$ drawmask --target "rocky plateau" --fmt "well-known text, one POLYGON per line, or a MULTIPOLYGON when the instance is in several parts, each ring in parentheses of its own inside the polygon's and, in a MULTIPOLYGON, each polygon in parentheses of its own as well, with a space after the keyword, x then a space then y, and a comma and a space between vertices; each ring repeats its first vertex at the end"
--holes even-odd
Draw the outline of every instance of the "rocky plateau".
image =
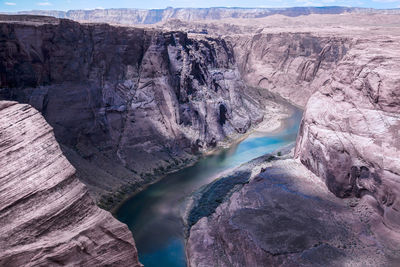
POLYGON ((164 9, 153 9, 147 10, 143 9, 125 8, 85 10, 71 10, 67 11, 45 10, 22 11, 17 14, 39 15, 50 16, 60 18, 70 19, 83 22, 100 22, 114 24, 134 25, 141 24, 149 24, 162 23, 172 19, 177 19, 189 22, 205 20, 218 20, 230 18, 238 19, 243 18, 247 19, 252 18, 259 18, 271 16, 278 14, 291 17, 314 14, 325 14, 364 13, 370 14, 381 13, 399 13, 399 10, 380 10, 360 8, 342 7, 305 7, 283 8, 235 8, 223 7, 201 8, 173 8, 169 7, 164 9))

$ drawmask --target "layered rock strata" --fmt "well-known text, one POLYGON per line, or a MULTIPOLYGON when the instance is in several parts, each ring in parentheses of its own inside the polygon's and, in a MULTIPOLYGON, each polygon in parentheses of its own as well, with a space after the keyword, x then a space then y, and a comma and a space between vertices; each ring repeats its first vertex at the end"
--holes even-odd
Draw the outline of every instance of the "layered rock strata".
MULTIPOLYGON (((348 12, 362 12, 371 13, 386 12, 375 10, 361 9, 345 7, 306 7, 284 8, 236 8, 216 7, 214 8, 177 8, 155 9, 148 10, 142 9, 106 9, 84 10, 55 11, 39 10, 18 12, 23 14, 53 16, 59 18, 64 18, 79 21, 134 25, 137 24, 152 24, 166 21, 170 19, 178 19, 186 21, 209 20, 217 20, 229 18, 256 18, 265 17, 277 14, 281 14, 287 16, 299 16, 313 14, 340 14, 348 12)), ((395 11, 386 11, 387 12, 397 12, 395 11)))
POLYGON ((39 112, 30 106, 13 102, 0 101, 0 254, 0 266, 56 266, 60 265, 75 266, 142 266, 138 261, 136 248, 131 234, 126 225, 119 222, 107 212, 97 207, 90 197, 86 188, 76 177, 75 170, 64 156, 54 136, 53 131, 39 112))
MULTIPOLYGON (((261 29, 259 34, 236 36, 230 39, 243 77, 248 83, 277 92, 289 100, 299 105, 306 105, 297 143, 295 156, 300 162, 280 162, 263 172, 240 190, 215 204, 219 207, 200 216, 190 230, 187 245, 188 261, 194 266, 206 266, 215 262, 222 266, 264 266, 264 264, 289 266, 318 264, 326 266, 349 265, 362 266, 369 265, 398 266, 400 259, 399 185, 399 139, 400 135, 399 106, 399 34, 398 27, 384 26, 358 32, 353 28, 316 30, 314 34, 307 33, 307 29, 294 33, 289 33, 290 29, 265 30, 261 29), (329 236, 342 236, 340 240, 331 240, 329 236), (250 62, 244 69, 246 60, 250 62), (287 198, 291 203, 284 204, 287 198), (285 227, 280 231, 281 223, 285 227), (311 247, 306 244, 316 243, 311 247), (308 173, 305 167, 313 172, 308 173), (372 36, 364 36, 367 32, 372 36)), ((371 25, 380 25, 375 21, 371 21, 371 25)), ((241 177, 238 173, 231 181, 241 177)))
MULTIPOLYGON (((93 192, 113 191, 130 182, 133 189, 139 184, 149 182, 149 177, 139 176, 157 167, 163 171, 181 165, 198 151, 204 151, 233 134, 244 132, 262 119, 261 106, 244 82, 278 93, 292 102, 306 107, 295 154, 305 166, 324 181, 328 189, 340 198, 352 198, 349 202, 334 198, 318 180, 297 162, 286 161, 288 168, 278 164, 246 185, 239 177, 240 191, 221 199, 213 208, 194 220, 188 243, 189 264, 208 266, 216 261, 222 265, 248 264, 257 266, 259 258, 272 264, 291 265, 297 262, 309 264, 316 261, 322 265, 366 264, 385 265, 398 262, 399 226, 399 102, 399 36, 397 24, 390 23, 395 17, 385 18, 385 27, 380 27, 380 17, 364 30, 352 27, 290 29, 249 28, 247 34, 223 38, 209 38, 203 34, 187 35, 182 33, 115 27, 104 25, 83 25, 65 20, 50 20, 45 23, 1 23, 1 36, 5 41, 0 45, 1 97, 31 103, 46 116, 70 161, 78 168, 78 174, 93 192), (267 226, 272 225, 278 229, 282 220, 289 223, 284 226, 298 239, 292 240, 283 230, 274 236, 267 226), (340 233, 343 239, 338 240, 333 233, 340 233), (288 204, 282 197, 293 200, 288 204), (352 256, 349 247, 357 253, 352 256)), ((235 26, 240 34, 243 27, 235 26)))
POLYGON ((1 85, 1 97, 29 103, 39 110, 54 128, 55 134, 67 156, 78 169, 78 175, 89 187, 96 197, 106 192, 115 191, 127 183, 133 189, 152 180, 144 174, 163 173, 188 163, 197 152, 212 148, 229 136, 244 133, 253 125, 261 121, 263 116, 261 105, 254 99, 248 96, 235 61, 231 46, 221 38, 188 38, 187 34, 178 32, 162 32, 132 28, 114 27, 107 25, 83 25, 65 19, 41 25, 24 23, 0 23, 0 35, 6 41, 1 44, 0 53, 1 85))
POLYGON ((371 195, 375 198, 380 208, 379 212, 382 216, 384 225, 399 233, 400 225, 400 138, 400 81, 398 67, 400 63, 399 39, 384 36, 371 40, 360 39, 338 65, 333 74, 315 94, 309 99, 303 119, 297 143, 297 155, 303 164, 324 180, 331 191, 339 197, 346 197, 371 195))
POLYGON ((246 84, 251 86, 263 88, 280 95, 289 101, 299 106, 304 107, 312 93, 319 89, 330 77, 338 62, 340 62, 351 46, 351 42, 350 38, 321 36, 305 33, 284 33, 278 33, 247 35, 232 38, 226 37, 232 43, 239 69, 246 84))

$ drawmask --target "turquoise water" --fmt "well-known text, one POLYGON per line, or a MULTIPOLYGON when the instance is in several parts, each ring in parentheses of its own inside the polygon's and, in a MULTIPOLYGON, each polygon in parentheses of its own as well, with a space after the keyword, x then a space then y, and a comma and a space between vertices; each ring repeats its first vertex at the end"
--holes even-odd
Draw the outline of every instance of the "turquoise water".
POLYGON ((192 166, 166 176, 160 181, 150 186, 145 190, 137 194, 124 203, 116 212, 116 217, 127 225, 132 232, 139 252, 139 260, 147 267, 175 267, 186 266, 184 247, 183 226, 180 216, 180 211, 183 202, 193 191, 217 178, 220 173, 265 154, 269 153, 295 141, 297 134, 302 114, 299 109, 293 108, 294 112, 291 117, 285 120, 285 127, 279 132, 270 134, 259 132, 255 132, 241 142, 216 154, 205 157, 192 166))

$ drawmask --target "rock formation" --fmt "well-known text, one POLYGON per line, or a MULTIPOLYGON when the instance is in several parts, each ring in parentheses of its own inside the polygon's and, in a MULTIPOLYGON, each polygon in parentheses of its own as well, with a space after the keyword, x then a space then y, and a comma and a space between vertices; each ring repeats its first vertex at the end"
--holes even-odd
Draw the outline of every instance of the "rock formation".
MULTIPOLYGON (((343 24, 331 24, 339 18, 313 16, 301 18, 273 17, 289 27, 276 27, 271 20, 239 20, 230 24, 236 35, 226 37, 225 21, 210 23, 213 37, 203 34, 204 22, 188 25, 175 20, 160 26, 161 30, 117 27, 101 24, 81 24, 67 20, 35 17, 31 22, 23 16, 4 17, 8 22, 0 23, 0 54, 0 97, 29 103, 39 110, 53 127, 61 147, 78 171, 77 176, 85 182, 95 197, 129 186, 134 189, 152 180, 145 173, 163 172, 182 166, 193 158, 196 153, 213 147, 228 137, 243 133, 262 120, 263 110, 250 86, 265 88, 305 108, 295 153, 296 160, 280 161, 268 166, 247 184, 238 176, 239 184, 230 185, 226 198, 221 198, 190 224, 187 251, 190 265, 209 266, 216 262, 222 266, 262 265, 267 262, 273 265, 311 264, 317 262, 323 265, 365 264, 386 265, 399 262, 400 196, 399 144, 400 130, 400 84, 398 67, 400 63, 400 28, 398 15, 349 17, 342 15, 343 24), (166 31, 172 24, 193 32, 166 31), (316 26, 316 22, 329 25, 323 28, 316 26)), ((123 12, 106 10, 74 13, 78 20, 103 21, 108 11, 112 22, 125 23, 123 12)), ((142 24, 163 21, 166 14, 179 14, 180 10, 168 9, 143 13, 138 20, 142 24)), ((231 17, 233 11, 217 15, 213 10, 202 18, 231 17)), ((182 18, 192 17, 188 11, 182 18)), ((111 199, 106 206, 115 204, 111 199)))
POLYGON ((297 155, 303 164, 324 180, 331 191, 339 197, 345 197, 370 195, 374 197, 379 204, 384 225, 395 231, 400 230, 400 184, 400 81, 398 70, 400 59, 399 39, 395 37, 390 38, 385 36, 374 40, 358 40, 352 48, 338 65, 333 74, 316 93, 312 95, 307 104, 297 143, 297 155))
MULTIPOLYGON (((267 168, 247 185, 218 203, 215 211, 205 215, 192 226, 189 233, 187 247, 188 260, 192 266, 206 266, 216 261, 220 266, 261 266, 267 262, 271 265, 319 264, 324 266, 351 265, 361 266, 370 265, 396 266, 400 263, 399 239, 400 220, 399 209, 399 144, 400 130, 399 95, 400 35, 399 26, 381 25, 372 19, 371 24, 376 27, 360 30, 349 26, 341 28, 304 28, 295 33, 293 28, 271 29, 260 29, 259 33, 234 36, 230 38, 241 73, 247 84, 263 87, 276 92, 298 105, 305 105, 305 111, 297 142, 295 157, 300 160, 296 162, 279 162, 267 168), (340 240, 329 239, 331 229, 340 240), (307 172, 305 166, 314 173, 304 176, 307 172), (279 231, 282 221, 286 227, 279 231), (327 190, 339 197, 335 199, 327 190), (315 225, 312 218, 318 218, 315 225), (318 192, 318 201, 316 196, 313 192, 318 192), (287 199, 291 200, 289 204, 285 204, 287 199), (312 206, 312 212, 306 209, 312 206)), ((243 30, 248 26, 239 25, 243 30)), ((218 32, 218 24, 214 29, 218 32)))
POLYGON ((322 86, 325 81, 331 76, 332 71, 338 62, 343 58, 350 46, 351 42, 345 38, 337 37, 332 37, 316 36, 309 33, 272 33, 264 34, 260 33, 255 35, 227 38, 233 45, 237 61, 245 83, 251 86, 264 88, 280 95, 289 101, 300 106, 305 106, 312 93, 322 86))
MULTIPOLYGON (((152 181, 143 175, 157 170, 161 173, 185 165, 196 153, 214 147, 227 137, 245 132, 253 125, 262 120, 263 110, 257 102, 246 94, 245 85, 241 79, 230 45, 220 38, 189 38, 186 33, 148 30, 100 25, 83 25, 67 20, 55 20, 38 25, 32 25, 26 22, 1 23, 0 34, 6 41, 1 44, 0 52, 1 64, 0 94, 5 98, 29 103, 42 112, 48 122, 54 127, 55 134, 67 156, 78 170, 78 175, 89 187, 96 197, 107 192, 117 191, 124 184, 134 188, 152 181)), ((23 16, 15 16, 9 20, 24 20, 23 16)))
MULTIPOLYGON (((243 166, 233 173, 230 177, 241 177, 244 170, 261 173, 253 175, 249 183, 234 191, 229 198, 221 196, 222 202, 210 216, 199 219, 191 228, 186 247, 189 266, 345 266, 388 266, 400 260, 400 252, 397 247, 391 248, 380 242, 376 235, 369 230, 368 222, 378 220, 376 214, 372 212, 367 200, 347 203, 331 194, 322 181, 298 162, 291 159, 275 161, 267 163, 269 155, 243 166), (365 220, 360 221, 359 216, 365 220)), ((224 183, 224 178, 214 183, 224 183)))
POLYGON ((75 176, 75 170, 64 156, 54 136, 53 131, 39 112, 28 105, 5 101, 0 101, 0 218, 0 266, 53 266, 57 265, 80 266, 140 266, 133 238, 126 225, 119 222, 107 212, 97 207, 90 197, 86 188, 75 176))
POLYGON ((211 8, 177 8, 155 9, 148 10, 140 9, 106 9, 84 10, 70 10, 66 12, 63 11, 39 10, 18 12, 21 14, 38 15, 53 16, 59 18, 64 18, 78 21, 95 22, 132 25, 137 24, 152 24, 166 21, 170 19, 179 19, 185 21, 212 20, 217 20, 229 18, 257 18, 271 16, 277 14, 281 14, 287 16, 299 16, 313 14, 341 14, 347 12, 378 12, 377 10, 373 10, 343 7, 306 7, 284 8, 236 8, 215 7, 211 8))

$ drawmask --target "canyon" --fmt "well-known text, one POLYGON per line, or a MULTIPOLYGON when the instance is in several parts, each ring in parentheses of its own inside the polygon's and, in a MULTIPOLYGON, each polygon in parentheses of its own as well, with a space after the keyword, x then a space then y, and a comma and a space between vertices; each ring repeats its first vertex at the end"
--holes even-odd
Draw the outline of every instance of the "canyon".
POLYGON ((93 25, 82 25, 68 20, 55 20, 50 24, 36 26, 16 23, 2 24, 2 36, 7 40, 2 47, 2 94, 7 98, 30 104, 41 112, 54 128, 55 134, 68 158, 78 170, 77 174, 104 207, 115 205, 112 195, 99 199, 107 193, 130 188, 134 191, 149 182, 152 174, 180 168, 194 160, 196 152, 215 147, 217 143, 232 135, 244 133, 253 125, 262 120, 263 111, 258 102, 244 91, 245 85, 241 79, 230 48, 223 39, 189 39, 185 33, 156 31, 122 27, 115 28, 105 24, 93 25))
MULTIPOLYGON (((399 61, 399 28, 383 27, 375 29, 343 25, 355 23, 348 16, 335 28, 317 28, 309 21, 283 19, 290 25, 281 29, 265 29, 253 36, 246 37, 237 50, 255 45, 257 53, 247 52, 243 61, 249 65, 248 72, 258 86, 266 88, 305 108, 293 157, 297 161, 267 165, 245 185, 231 192, 214 213, 201 219, 191 227, 187 245, 188 262, 190 266, 206 266, 214 262, 219 266, 260 266, 264 264, 291 266, 301 264, 395 266, 399 263, 399 215, 398 211, 399 153, 399 82, 397 72, 399 61), (328 190, 341 199, 338 208, 326 203, 323 210, 317 207, 330 197, 313 194, 318 184, 317 179, 322 179, 328 190), (276 34, 284 40, 286 36, 297 36, 290 41, 283 41, 275 45, 276 34), (292 34, 294 22, 302 22, 299 33, 292 34), (306 218, 286 217, 294 212, 300 216, 307 214, 306 218), (306 173, 304 167, 313 172, 306 178, 299 178, 306 173), (336 208, 341 215, 328 219, 324 217, 337 213, 336 208), (304 204, 286 204, 287 199, 304 204), (335 229, 336 234, 330 235, 327 229, 335 229), (331 238, 336 235, 343 237, 340 241, 331 238), (307 49, 307 44, 314 49, 314 54, 307 49), (379 253, 370 247, 381 247, 379 253), (358 233, 356 239, 348 233, 358 233), (313 207, 311 212, 306 209, 309 205, 313 207), (283 221, 286 227, 279 230, 283 221), (298 178, 302 185, 296 186, 298 178), (309 180, 314 181, 307 187, 309 180), (315 222, 311 218, 319 218, 315 222)), ((238 27, 248 27, 242 21, 238 27)), ((317 189, 320 195, 325 190, 317 189)), ((217 23, 213 29, 219 30, 217 23)))
MULTIPOLYGON (((218 201, 213 211, 197 218, 187 226, 186 257, 189 266, 259 266, 265 263, 288 266, 295 264, 352 265, 395 265, 400 262, 399 204, 400 158, 400 81, 398 67, 400 63, 400 21, 397 13, 365 15, 361 11, 337 15, 282 16, 278 15, 252 18, 253 14, 233 19, 233 15, 221 16, 212 21, 197 21, 157 18, 147 23, 161 22, 157 25, 133 28, 98 23, 135 24, 101 13, 100 19, 78 18, 96 23, 80 23, 64 19, 35 16, 0 16, 0 98, 29 104, 2 101, 1 134, 1 158, 21 163, 2 166, 2 198, 11 204, 2 208, 1 230, 8 235, 31 235, 30 231, 38 231, 36 240, 13 240, 13 244, 1 243, 7 253, 0 260, 18 265, 34 254, 32 242, 46 242, 54 251, 41 253, 36 264, 41 264, 53 252, 55 261, 76 263, 72 251, 80 244, 80 251, 92 250, 79 264, 112 260, 138 265, 136 248, 128 229, 94 204, 106 209, 114 208, 125 196, 141 190, 164 175, 193 163, 203 154, 231 142, 276 115, 269 108, 277 96, 305 109, 295 147, 278 158, 267 155, 238 168, 251 173, 247 180, 230 189, 218 201), (10 227, 12 221, 30 201, 43 204, 58 190, 46 188, 27 168, 36 166, 37 170, 46 170, 45 183, 64 183, 65 197, 34 216, 50 217, 49 226, 40 226, 40 219, 28 218, 17 227, 10 227), (51 227, 60 218, 52 213, 70 199, 77 201, 68 213, 73 221, 68 229, 51 227), (81 227, 89 229, 89 241, 104 236, 100 243, 90 244, 83 240, 81 227), (6 170, 26 163, 21 155, 27 154, 36 159, 23 169, 6 170), (55 160, 54 171, 64 170, 60 173, 47 172, 45 157, 55 160), (98 248, 108 252, 104 259, 97 258, 98 248), (64 231, 65 239, 55 242, 58 231, 64 231), (45 227, 49 237, 41 237, 40 227, 45 227), (27 181, 37 180, 36 188, 27 181), (18 193, 7 194, 13 187, 18 193), (17 179, 27 186, 17 186, 17 179), (55 142, 50 125, 60 146, 55 142), (76 206, 87 207, 78 212, 76 206), (45 191, 38 194, 28 190, 45 191), (97 224, 87 226, 93 219, 97 224)), ((233 171, 229 177, 242 177, 240 171, 233 171)), ((197 194, 207 196, 211 193, 203 188, 197 194)))
POLYGON ((47 10, 42 10, 22 11, 17 14, 50 16, 58 18, 62 18, 85 22, 101 22, 113 24, 133 25, 142 24, 151 24, 162 23, 172 19, 182 20, 188 22, 203 20, 217 20, 231 18, 237 19, 240 18, 260 18, 279 14, 293 17, 314 14, 332 14, 355 13, 399 13, 399 10, 380 10, 360 8, 342 7, 305 7, 283 8, 235 8, 223 7, 201 8, 173 8, 169 7, 164 9, 145 9, 123 8, 84 10, 71 10, 67 11, 47 10))

